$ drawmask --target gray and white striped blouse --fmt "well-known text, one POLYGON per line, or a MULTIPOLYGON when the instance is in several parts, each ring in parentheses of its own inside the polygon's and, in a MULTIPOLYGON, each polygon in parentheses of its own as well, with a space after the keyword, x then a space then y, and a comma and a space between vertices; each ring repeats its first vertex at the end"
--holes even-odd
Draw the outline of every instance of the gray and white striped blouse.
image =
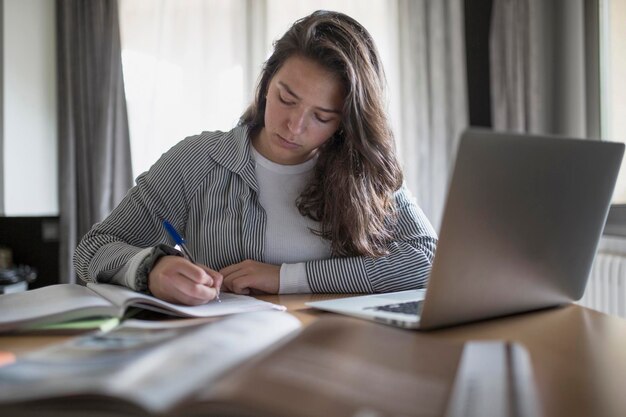
MULTIPOLYGON (((135 186, 131 189, 123 200, 104 221, 95 225, 83 238, 75 251, 74 264, 79 277, 86 281, 107 282, 139 252, 162 243, 169 243, 169 239, 160 221, 167 219, 184 235, 196 261, 216 270, 249 259, 264 262, 264 240, 266 224, 266 214, 259 202, 254 163, 250 153, 248 127, 239 126, 228 132, 206 132, 181 141, 161 157, 150 170, 140 175, 135 186)), ((390 255, 378 258, 358 257, 321 259, 306 262, 306 275, 312 292, 336 293, 340 292, 357 293, 387 292, 425 287, 436 247, 436 234, 420 208, 416 204, 405 186, 395 194, 398 216, 393 242, 389 246, 390 255)))

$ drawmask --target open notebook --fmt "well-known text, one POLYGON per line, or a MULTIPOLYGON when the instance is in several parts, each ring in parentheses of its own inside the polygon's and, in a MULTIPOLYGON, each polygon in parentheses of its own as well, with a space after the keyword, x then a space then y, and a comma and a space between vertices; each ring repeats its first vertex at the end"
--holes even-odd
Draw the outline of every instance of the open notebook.
POLYGON ((89 283, 86 287, 75 284, 59 284, 23 292, 0 295, 0 331, 23 330, 42 325, 96 317, 116 317, 121 318, 131 306, 179 317, 216 317, 238 313, 262 310, 285 310, 285 307, 259 300, 252 297, 227 293, 220 294, 221 302, 212 301, 206 304, 197 306, 187 306, 170 303, 148 295, 136 292, 121 286, 106 284, 89 283))

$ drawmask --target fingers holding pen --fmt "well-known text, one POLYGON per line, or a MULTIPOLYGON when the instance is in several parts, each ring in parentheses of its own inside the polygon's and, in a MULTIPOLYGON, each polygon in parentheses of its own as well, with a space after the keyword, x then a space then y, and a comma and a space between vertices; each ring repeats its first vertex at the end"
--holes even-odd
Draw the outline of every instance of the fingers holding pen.
POLYGON ((221 287, 223 283, 223 276, 220 272, 213 270, 208 267, 204 265, 195 265, 203 269, 207 275, 211 278, 212 282, 212 284, 208 284, 211 286, 219 290, 221 287))
POLYGON ((196 305, 203 304, 216 298, 222 279, 221 274, 206 267, 194 264, 184 258, 176 256, 166 256, 159 259, 149 274, 149 288, 153 295, 166 301, 189 305, 196 305))

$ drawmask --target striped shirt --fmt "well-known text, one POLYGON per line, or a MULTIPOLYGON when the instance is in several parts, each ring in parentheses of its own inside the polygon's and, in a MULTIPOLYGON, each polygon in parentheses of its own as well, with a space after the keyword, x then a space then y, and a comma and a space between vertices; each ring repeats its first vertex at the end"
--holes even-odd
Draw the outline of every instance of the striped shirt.
MULTIPOLYGON (((186 237, 188 247, 197 261, 216 270, 250 259, 263 262, 267 216, 259 201, 255 165, 249 147, 249 132, 247 126, 239 126, 228 132, 206 132, 181 141, 161 157, 150 170, 140 175, 135 186, 105 220, 95 225, 83 238, 75 251, 74 263, 78 276, 85 281, 108 282, 141 251, 170 241, 160 222, 165 218, 186 237)), ((436 248, 436 233, 407 190, 404 186, 395 195, 398 218, 394 230, 394 240, 388 245, 389 255, 375 258, 360 256, 312 260, 305 261, 307 282, 313 292, 334 293, 366 293, 395 291, 425 287, 436 248)))

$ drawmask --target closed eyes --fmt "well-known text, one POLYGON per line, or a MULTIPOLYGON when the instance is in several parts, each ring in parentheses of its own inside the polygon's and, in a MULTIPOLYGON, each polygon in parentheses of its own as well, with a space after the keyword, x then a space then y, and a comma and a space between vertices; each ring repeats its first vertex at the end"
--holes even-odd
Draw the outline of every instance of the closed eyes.
MULTIPOLYGON (((281 103, 287 106, 292 106, 296 104, 296 102, 290 100, 290 99, 283 97, 283 92, 279 90, 277 93, 278 98, 281 103)), ((315 112, 314 116, 317 121, 323 124, 326 124, 332 121, 332 118, 327 118, 322 116, 315 112)))

